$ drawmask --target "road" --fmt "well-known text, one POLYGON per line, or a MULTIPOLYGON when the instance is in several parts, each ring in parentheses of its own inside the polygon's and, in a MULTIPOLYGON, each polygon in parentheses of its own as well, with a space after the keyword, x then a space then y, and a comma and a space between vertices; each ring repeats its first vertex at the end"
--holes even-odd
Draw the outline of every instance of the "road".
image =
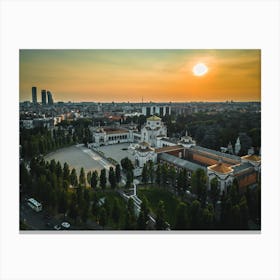
MULTIPOLYGON (((30 230, 41 230, 56 231, 54 228, 55 225, 60 225, 61 227, 61 223, 65 220, 62 215, 56 217, 52 217, 46 218, 46 211, 44 210, 40 212, 37 212, 30 208, 25 200, 23 200, 20 204, 20 221, 24 222, 30 230)), ((85 225, 74 225, 72 222, 69 230, 99 230, 103 228, 91 220, 85 225)))

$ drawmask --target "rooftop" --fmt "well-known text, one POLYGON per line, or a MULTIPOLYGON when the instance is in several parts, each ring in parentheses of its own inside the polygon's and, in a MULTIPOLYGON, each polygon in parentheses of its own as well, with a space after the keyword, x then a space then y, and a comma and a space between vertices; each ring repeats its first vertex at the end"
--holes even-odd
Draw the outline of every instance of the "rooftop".
POLYGON ((106 127, 108 128, 103 128, 107 135, 108 134, 115 134, 124 133, 128 133, 128 130, 119 128, 110 128, 106 127))
POLYGON ((197 170, 199 168, 204 169, 202 170, 206 171, 206 168, 198 164, 185 160, 169 154, 165 153, 161 153, 159 156, 159 159, 163 160, 170 163, 182 168, 186 168, 187 169, 193 171, 197 170))
POLYGON ((219 163, 208 167, 210 169, 216 172, 226 174, 224 173, 228 173, 234 170, 226 164, 224 163, 219 163))
POLYGON ((152 149, 148 143, 145 142, 139 143, 140 146, 134 149, 141 152, 145 152, 154 151, 154 149, 152 149))
POLYGON ((139 145, 142 146, 149 147, 150 145, 150 144, 144 141, 142 142, 140 142, 139 145))
POLYGON ((179 141, 177 141, 174 139, 172 139, 164 137, 164 138, 161 139, 161 141, 163 141, 175 144, 179 141))
POLYGON ((259 162, 257 161, 261 161, 261 157, 256 155, 248 155, 244 156, 241 158, 246 159, 252 161, 259 162))
POLYGON ((190 150, 199 151, 197 152, 202 152, 204 154, 213 155, 218 156, 220 158, 232 160, 238 162, 242 161, 241 160, 240 157, 230 154, 224 153, 214 150, 206 148, 199 146, 194 146, 190 148, 190 150))
POLYGON ((243 172, 248 169, 252 168, 252 165, 250 163, 247 162, 233 166, 232 167, 233 171, 234 169, 234 174, 237 174, 243 172))
POLYGON ((183 146, 179 145, 175 145, 177 146, 168 146, 160 148, 155 149, 156 154, 157 153, 161 153, 174 151, 183 149, 183 146))
POLYGON ((152 116, 148 118, 147 117, 147 121, 161 121, 161 118, 158 117, 154 115, 152 116))

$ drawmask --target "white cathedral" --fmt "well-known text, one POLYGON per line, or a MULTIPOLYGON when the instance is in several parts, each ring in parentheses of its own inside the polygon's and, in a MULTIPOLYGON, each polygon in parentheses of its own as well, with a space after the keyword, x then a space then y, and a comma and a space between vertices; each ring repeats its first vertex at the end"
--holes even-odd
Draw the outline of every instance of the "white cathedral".
POLYGON ((144 164, 149 161, 157 162, 157 156, 159 152, 164 152, 164 149, 170 149, 167 147, 178 147, 179 144, 182 147, 190 147, 196 144, 192 137, 186 132, 185 136, 181 137, 180 141, 172 141, 167 135, 167 129, 160 117, 152 116, 148 118, 147 117, 147 121, 145 125, 141 130, 141 142, 135 145, 131 145, 132 152, 135 157, 135 165, 136 169, 139 168, 143 168, 144 164))
POLYGON ((148 118, 147 117, 147 121, 145 125, 141 130, 141 140, 142 142, 146 142, 150 144, 150 146, 154 147, 158 147, 158 139, 161 138, 166 137, 167 135, 167 129, 160 118, 156 116, 153 116, 148 118))

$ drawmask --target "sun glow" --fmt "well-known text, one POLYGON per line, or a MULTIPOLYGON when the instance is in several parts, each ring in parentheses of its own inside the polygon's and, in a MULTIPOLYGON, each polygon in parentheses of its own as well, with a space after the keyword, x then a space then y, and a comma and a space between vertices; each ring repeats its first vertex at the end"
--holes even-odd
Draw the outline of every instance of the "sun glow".
POLYGON ((195 65, 192 70, 194 75, 197 76, 201 76, 205 75, 208 71, 208 69, 206 65, 202 63, 199 63, 195 65))

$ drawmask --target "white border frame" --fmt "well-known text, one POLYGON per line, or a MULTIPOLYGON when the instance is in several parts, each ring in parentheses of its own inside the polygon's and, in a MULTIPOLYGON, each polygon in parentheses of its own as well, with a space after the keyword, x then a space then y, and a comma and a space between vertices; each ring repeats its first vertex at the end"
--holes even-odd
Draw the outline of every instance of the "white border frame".
POLYGON ((145 1, 141 2, 81 1, 27 1, 3 0, 1 4, 1 81, 0 118, 1 126, 0 227, 0 279, 250 279, 280 279, 279 236, 279 119, 279 2, 270 0, 250 1, 145 1), (178 235, 142 234, 88 234, 82 235, 52 234, 19 234, 18 224, 18 61, 19 49, 27 48, 100 48, 184 48, 193 49, 254 48, 262 50, 262 173, 263 180, 262 193, 262 234, 182 234, 178 235), (34 252, 38 252, 40 257, 34 259, 34 252))

